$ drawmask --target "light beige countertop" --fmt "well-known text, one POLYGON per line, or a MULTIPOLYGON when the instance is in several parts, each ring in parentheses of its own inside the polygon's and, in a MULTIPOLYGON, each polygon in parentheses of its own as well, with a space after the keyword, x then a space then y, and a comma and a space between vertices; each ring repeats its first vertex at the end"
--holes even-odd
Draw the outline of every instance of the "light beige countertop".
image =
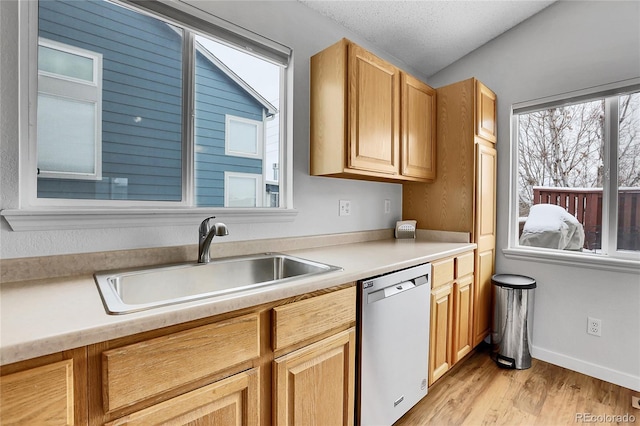
POLYGON ((6 364, 180 323, 282 299, 390 272, 461 253, 475 248, 475 244, 428 241, 422 238, 414 240, 386 239, 292 250, 278 250, 284 253, 323 263, 340 266, 343 270, 233 294, 157 308, 141 312, 119 315, 110 315, 106 313, 92 274, 84 274, 75 276, 5 283, 0 288, 0 365, 6 364))

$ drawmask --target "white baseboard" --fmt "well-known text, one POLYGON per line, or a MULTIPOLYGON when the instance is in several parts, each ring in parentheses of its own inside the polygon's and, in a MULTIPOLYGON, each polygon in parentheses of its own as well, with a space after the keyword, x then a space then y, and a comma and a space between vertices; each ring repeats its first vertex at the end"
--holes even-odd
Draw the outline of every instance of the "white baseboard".
POLYGON ((593 377, 627 388, 640 392, 640 376, 636 376, 599 365, 547 350, 533 345, 531 348, 532 357, 555 365, 593 377))

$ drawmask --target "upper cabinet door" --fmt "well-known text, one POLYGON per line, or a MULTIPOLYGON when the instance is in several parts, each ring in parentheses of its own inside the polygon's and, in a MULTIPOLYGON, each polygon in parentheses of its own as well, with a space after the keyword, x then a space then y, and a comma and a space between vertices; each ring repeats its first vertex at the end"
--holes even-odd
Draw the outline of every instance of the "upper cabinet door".
POLYGON ((350 44, 348 81, 349 85, 349 130, 350 134, 348 152, 348 168, 398 175, 399 171, 399 86, 400 72, 397 68, 354 44, 350 44))
POLYGON ((436 91, 426 84, 406 73, 402 73, 401 78, 402 95, 401 116, 402 126, 401 137, 402 175, 427 180, 434 180, 436 175, 436 91))
POLYGON ((479 81, 476 80, 476 132, 477 136, 481 137, 490 142, 495 143, 497 135, 496 120, 496 95, 492 91, 479 81))

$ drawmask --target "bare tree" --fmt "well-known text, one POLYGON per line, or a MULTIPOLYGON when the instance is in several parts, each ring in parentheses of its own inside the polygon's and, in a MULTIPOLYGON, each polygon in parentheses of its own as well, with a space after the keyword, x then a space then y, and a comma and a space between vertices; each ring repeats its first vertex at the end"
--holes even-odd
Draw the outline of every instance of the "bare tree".
POLYGON ((640 186, 640 93, 636 93, 629 95, 621 96, 619 107, 619 135, 618 158, 618 185, 621 187, 635 187, 640 186))
POLYGON ((604 101, 596 101, 553 108, 519 115, 519 199, 521 215, 526 215, 532 202, 533 186, 571 187, 595 187, 602 185, 604 144, 603 139, 604 101))

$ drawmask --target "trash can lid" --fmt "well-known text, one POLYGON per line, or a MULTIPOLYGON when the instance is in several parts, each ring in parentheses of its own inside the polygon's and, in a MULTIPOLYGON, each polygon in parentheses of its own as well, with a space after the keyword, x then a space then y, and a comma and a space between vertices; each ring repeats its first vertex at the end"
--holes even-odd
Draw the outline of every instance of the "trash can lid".
POLYGON ((491 280, 493 284, 498 286, 503 287, 518 289, 533 289, 537 287, 536 281, 532 278, 527 276, 511 274, 496 274, 492 276, 491 280))

